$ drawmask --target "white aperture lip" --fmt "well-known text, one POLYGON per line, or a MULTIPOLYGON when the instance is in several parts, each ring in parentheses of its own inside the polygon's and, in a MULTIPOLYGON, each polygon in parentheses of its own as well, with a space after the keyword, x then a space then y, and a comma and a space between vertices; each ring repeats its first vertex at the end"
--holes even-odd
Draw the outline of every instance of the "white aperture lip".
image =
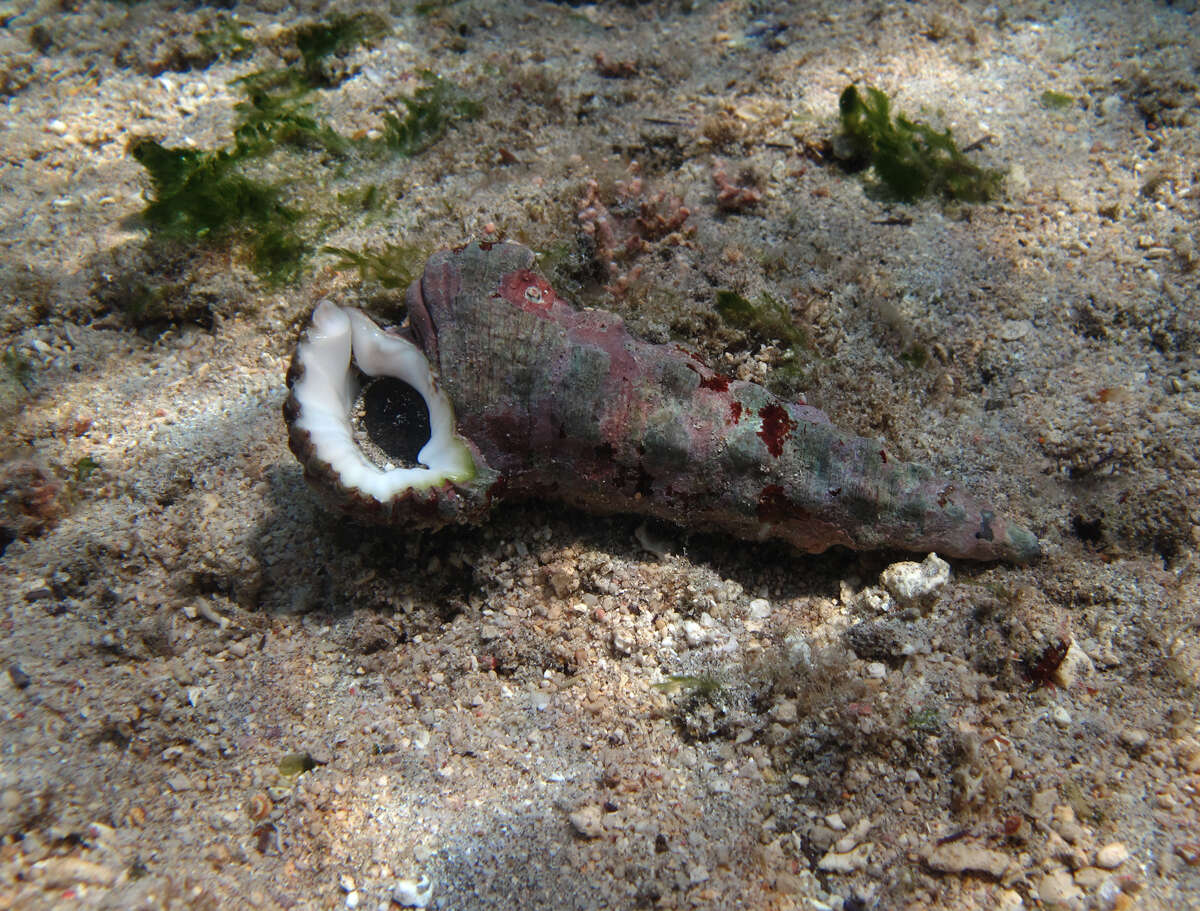
POLYGON ((452 403, 436 382, 425 354, 412 342, 384 331, 356 308, 343 308, 323 299, 313 314, 311 325, 299 346, 298 359, 304 370, 291 391, 299 409, 293 426, 307 433, 316 457, 328 464, 344 486, 386 502, 411 490, 423 490, 446 483, 465 483, 475 476, 475 463, 465 443, 456 435, 452 403), (429 411, 430 438, 417 455, 418 467, 384 469, 373 463, 356 443, 351 415, 359 389, 358 371, 369 377, 391 377, 409 385, 422 397, 429 411))

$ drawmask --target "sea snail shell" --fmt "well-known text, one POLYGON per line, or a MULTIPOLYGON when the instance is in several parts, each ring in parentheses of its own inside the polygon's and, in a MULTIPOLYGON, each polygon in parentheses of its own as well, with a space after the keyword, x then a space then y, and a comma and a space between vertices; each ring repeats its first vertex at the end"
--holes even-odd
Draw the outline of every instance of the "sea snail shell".
POLYGON ((888 457, 881 443, 840 431, 816 408, 779 399, 757 384, 721 377, 680 345, 651 345, 628 334, 619 316, 599 311, 579 311, 559 297, 534 267, 533 252, 514 244, 473 244, 435 254, 407 294, 409 326, 400 331, 384 331, 362 312, 321 301, 295 352, 287 380, 290 392, 283 409, 292 450, 304 465, 307 478, 329 503, 361 520, 430 528, 482 521, 498 501, 544 497, 597 513, 625 512, 653 516, 698 530, 722 532, 753 540, 780 538, 807 552, 820 552, 835 544, 857 549, 896 548, 971 559, 1026 561, 1040 553, 1037 537, 923 466, 888 457))

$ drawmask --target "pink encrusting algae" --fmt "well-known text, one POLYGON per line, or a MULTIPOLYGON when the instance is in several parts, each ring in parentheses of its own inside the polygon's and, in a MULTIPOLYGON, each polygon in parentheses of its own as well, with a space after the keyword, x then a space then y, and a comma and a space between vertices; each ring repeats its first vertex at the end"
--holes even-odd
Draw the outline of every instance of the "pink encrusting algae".
MULTIPOLYGON (((557 500, 594 513, 631 513, 657 517, 688 528, 754 540, 781 539, 806 552, 820 552, 836 544, 855 549, 895 548, 970 559, 1027 561, 1040 553, 1036 536, 973 497, 961 484, 936 477, 927 467, 888 457, 882 443, 838 430, 818 408, 777 398, 760 385, 719 375, 682 346, 649 344, 629 334, 619 316, 601 311, 580 311, 560 298, 534 267, 534 253, 518 244, 472 244, 434 254, 408 292, 409 328, 388 337, 415 343, 429 363, 431 388, 451 402, 453 431, 471 465, 434 484, 399 485, 388 497, 362 493, 313 440, 303 379, 310 368, 312 337, 302 339, 288 377, 291 394, 285 407, 292 445, 310 480, 336 504, 367 519, 426 527, 483 520, 496 502, 532 498, 557 500)), ((425 396, 434 423, 440 405, 425 396)), ((357 344, 346 343, 348 358, 357 361, 357 344)))

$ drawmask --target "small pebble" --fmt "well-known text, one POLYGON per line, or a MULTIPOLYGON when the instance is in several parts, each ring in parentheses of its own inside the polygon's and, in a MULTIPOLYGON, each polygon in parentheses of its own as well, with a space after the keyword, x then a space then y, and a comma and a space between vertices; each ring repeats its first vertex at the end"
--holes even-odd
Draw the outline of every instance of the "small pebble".
POLYGON ((1044 874, 1038 884, 1038 896, 1043 903, 1052 906, 1059 904, 1065 904, 1082 898, 1083 893, 1075 884, 1070 873, 1064 870, 1059 870, 1044 874))
POLYGON ((572 569, 565 567, 556 567, 550 571, 547 578, 548 584, 558 598, 566 598, 579 588, 579 578, 577 573, 572 569))
POLYGON ((1112 842, 1102 847, 1096 854, 1096 866, 1106 869, 1115 869, 1125 862, 1129 856, 1129 851, 1122 842, 1112 842))
POLYGON ((628 656, 632 654, 636 647, 636 640, 631 632, 622 628, 618 628, 613 631, 612 638, 612 645, 615 652, 621 655, 628 656))
POLYGON ((806 834, 808 839, 812 846, 822 851, 827 851, 831 849, 834 844, 838 839, 837 834, 831 829, 826 826, 817 824, 810 827, 806 834))
POLYGON ((604 833, 604 828, 601 808, 597 805, 587 805, 570 814, 568 818, 573 828, 578 835, 586 839, 593 839, 598 838, 604 833))
POLYGON ((798 717, 798 713, 797 704, 795 700, 782 699, 773 706, 771 713, 772 718, 782 724, 790 724, 796 722, 798 717))
POLYGON ((798 631, 793 631, 784 638, 784 644, 788 660, 792 666, 803 667, 808 667, 812 665, 811 647, 806 637, 798 631))
POLYGON ((1025 337, 1032 331, 1033 327, 1031 322, 1025 318, 1021 320, 1008 320, 1001 326, 998 334, 1000 339, 1007 342, 1016 341, 1025 337))
POLYGON ((1067 843, 1074 845, 1078 845, 1087 841, 1089 836, 1086 830, 1077 820, 1076 815, 1072 807, 1066 804, 1061 804, 1054 807, 1051 826, 1067 843))
POLYGON ((706 643, 709 639, 709 633, 700 624, 693 620, 685 620, 683 624, 683 629, 684 637, 689 647, 696 648, 706 643))
POLYGON ((1149 742, 1150 736, 1148 732, 1139 728, 1127 728, 1122 731, 1119 736, 1122 744, 1130 751, 1137 752, 1145 748, 1149 742))
POLYGON ((1190 866, 1200 866, 1200 841, 1193 841, 1189 842, 1183 842, 1175 844, 1175 852, 1181 858, 1190 866))
POLYGON ((848 853, 862 842, 864 837, 873 824, 869 817, 864 817, 857 822, 852 830, 837 841, 833 847, 833 852, 841 854, 848 853))
POLYGON ((767 619, 771 612, 771 604, 766 598, 757 598, 750 601, 748 608, 750 618, 757 620, 767 619))
POLYGON ((65 889, 84 884, 106 887, 113 886, 120 872, 106 865, 74 857, 52 857, 35 863, 32 868, 39 876, 44 887, 54 889, 65 889))
POLYGON ((954 841, 935 846, 928 856, 927 863, 933 871, 945 873, 966 873, 983 874, 999 880, 1009 865, 1009 857, 1002 852, 990 849, 965 841, 954 841))
POLYGON ((1030 811, 1035 820, 1046 822, 1050 819, 1058 799, 1057 789, 1050 788, 1036 793, 1032 796, 1030 811))
POLYGON ((1076 885, 1085 890, 1089 891, 1094 889, 1101 885, 1106 880, 1111 879, 1111 874, 1105 870, 1092 866, 1087 866, 1079 869, 1074 872, 1074 881, 1076 885))
POLYGON ((19 690, 23 690, 30 686, 31 682, 29 675, 25 672, 16 664, 10 664, 7 671, 12 684, 19 690))

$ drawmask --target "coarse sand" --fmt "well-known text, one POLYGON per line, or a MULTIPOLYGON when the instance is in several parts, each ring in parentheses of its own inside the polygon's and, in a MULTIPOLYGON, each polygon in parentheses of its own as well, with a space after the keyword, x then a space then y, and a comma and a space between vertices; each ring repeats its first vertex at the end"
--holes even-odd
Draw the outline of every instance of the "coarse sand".
POLYGON ((248 73, 297 66, 296 29, 332 15, 321 3, 6 2, 0 27, 0 909, 144 908, 741 909, 1170 909, 1200 906, 1200 227, 1200 16, 1194 2, 803 3, 697 0, 595 3, 399 2, 372 8, 383 27, 327 57, 299 112, 360 145, 286 144, 246 165, 249 177, 278 187, 312 253, 289 284, 263 278, 253 232, 181 242, 140 220, 152 184, 128 150, 135 137, 198 150, 230 148, 248 73), (1029 566, 952 564, 949 581, 919 600, 898 602, 879 581, 901 553, 808 555, 624 517, 593 517, 537 503, 500 508, 486 526, 424 535, 360 526, 324 513, 306 486, 279 417, 290 350, 313 307, 325 295, 395 319, 404 299, 388 272, 323 248, 406 256, 478 238, 511 239, 532 246, 563 296, 618 312, 640 336, 689 345, 717 369, 802 396, 842 426, 961 481, 1036 531, 1046 553, 1029 566), (897 110, 951 132, 973 161, 1004 173, 1003 192, 990 202, 897 201, 832 157, 839 94, 849 83, 883 88, 897 110), (365 153, 424 83, 430 70, 481 105, 408 155, 365 153), (776 323, 732 325, 714 304, 728 290, 771 312, 776 323), (603 208, 622 244, 610 248, 595 227, 603 208))

